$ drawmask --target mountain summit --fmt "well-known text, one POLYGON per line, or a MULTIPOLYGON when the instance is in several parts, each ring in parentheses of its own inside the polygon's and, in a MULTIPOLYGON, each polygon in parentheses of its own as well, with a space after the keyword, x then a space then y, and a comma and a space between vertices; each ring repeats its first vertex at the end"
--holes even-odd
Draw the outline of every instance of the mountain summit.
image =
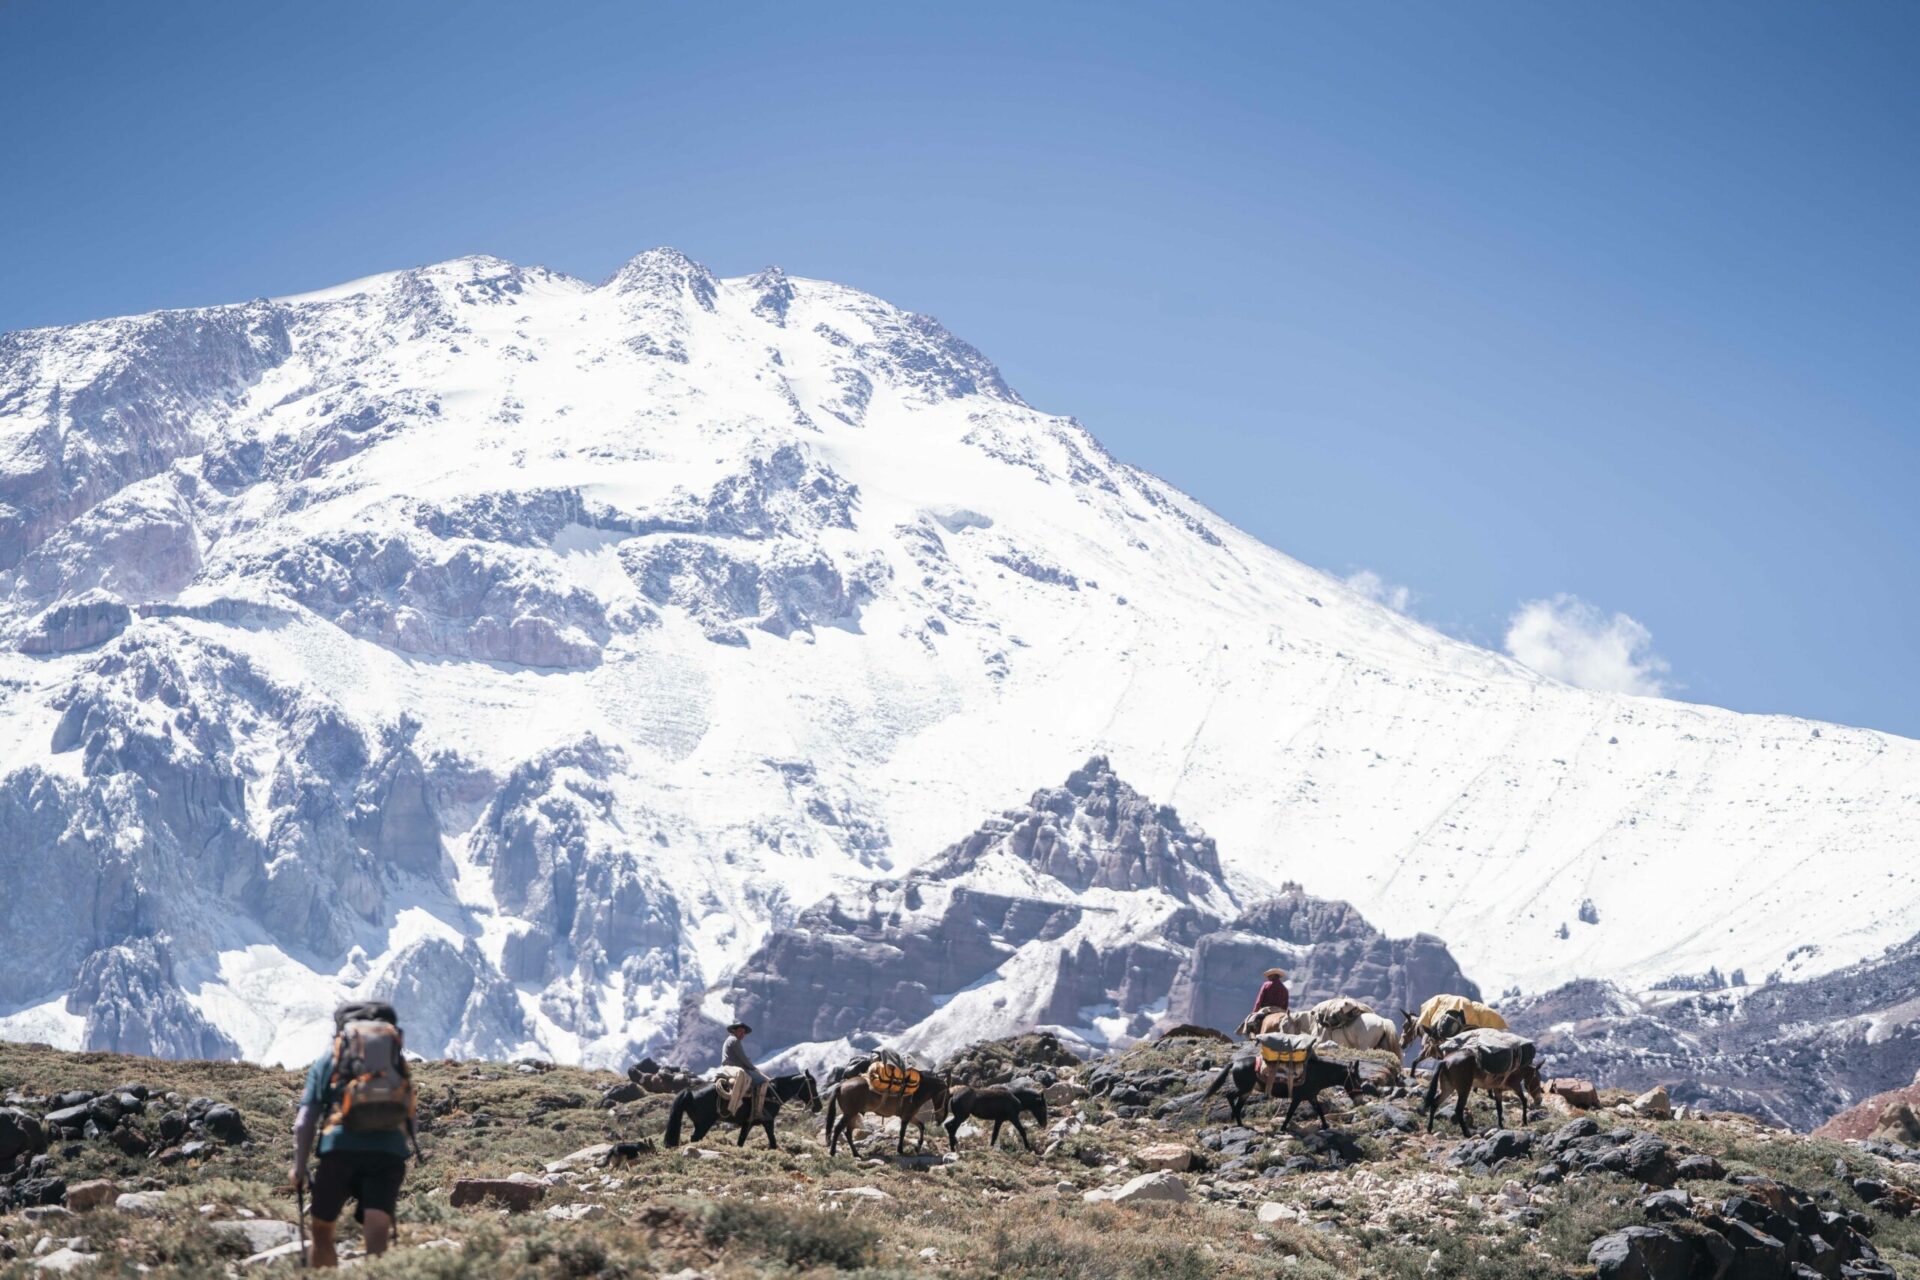
POLYGON ((993 814, 1101 752, 1132 783, 1215 836, 1218 877, 1174 823, 1156 824, 1168 845, 1098 847, 1039 819, 1028 864, 1080 895, 1144 877, 1178 899, 1298 879, 1395 936, 1436 933, 1488 991, 1596 977, 1637 989, 1690 973, 1809 976, 1860 961, 1911 934, 1920 905, 1911 859, 1920 745, 1883 734, 1570 688, 1423 627, 1264 546, 1157 479, 1112 458, 1079 423, 1028 407, 981 353, 936 323, 852 289, 776 271, 722 280, 674 250, 652 250, 599 285, 482 256, 379 276, 302 296, 0 336, 0 929, 0 1034, 75 1046, 298 1059, 345 991, 400 993, 437 1010, 421 1050, 543 1054, 612 1064, 661 1044, 772 935, 832 893, 911 871, 993 814))

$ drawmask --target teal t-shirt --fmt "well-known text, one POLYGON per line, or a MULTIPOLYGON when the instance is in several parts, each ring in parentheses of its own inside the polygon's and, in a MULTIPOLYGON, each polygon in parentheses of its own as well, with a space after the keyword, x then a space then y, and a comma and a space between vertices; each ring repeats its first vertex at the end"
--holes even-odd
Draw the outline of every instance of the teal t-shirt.
MULTIPOLYGON (((404 1131, 392 1130, 361 1132, 348 1131, 339 1125, 322 1131, 318 1149, 320 1154, 356 1152, 389 1153, 405 1158, 409 1152, 404 1131)), ((331 1047, 310 1067, 300 1105, 314 1107, 322 1124, 338 1100, 336 1092, 328 1088, 334 1065, 331 1047)))

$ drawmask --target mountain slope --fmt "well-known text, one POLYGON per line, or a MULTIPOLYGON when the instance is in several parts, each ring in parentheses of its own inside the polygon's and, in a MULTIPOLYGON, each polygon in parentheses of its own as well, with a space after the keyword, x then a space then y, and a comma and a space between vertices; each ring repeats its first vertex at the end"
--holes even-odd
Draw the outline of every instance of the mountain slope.
POLYGON ((1225 872, 1250 887, 1291 877, 1348 902, 1390 935, 1436 932, 1488 990, 1598 976, 1633 987, 1707 969, 1823 973, 1905 940, 1920 917, 1911 832, 1920 810, 1920 746, 1877 733, 1568 688, 1383 609, 1244 535, 1169 486, 1110 457, 1078 423, 1027 407, 978 352, 929 321, 845 287, 769 272, 723 281, 672 250, 652 250, 600 286, 483 257, 371 278, 317 294, 0 336, 0 704, 0 937, 0 1034, 106 1047, 231 1045, 257 1059, 297 1056, 343 990, 432 993, 446 1049, 615 1061, 669 1039, 680 1018, 778 928, 838 886, 905 869, 1097 750, 1137 786, 1215 834, 1225 872))

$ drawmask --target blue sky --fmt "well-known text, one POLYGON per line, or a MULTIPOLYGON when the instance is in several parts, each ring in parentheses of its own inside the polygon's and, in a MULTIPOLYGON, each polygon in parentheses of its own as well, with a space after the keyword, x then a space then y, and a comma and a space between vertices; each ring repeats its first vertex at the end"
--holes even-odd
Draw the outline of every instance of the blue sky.
POLYGON ((77 4, 0 2, 0 330, 296 291, 391 268, 483 251, 599 279, 643 247, 672 243, 727 275, 775 262, 933 313, 991 355, 1031 403, 1080 417, 1119 455, 1163 475, 1274 545, 1336 574, 1370 571, 1418 617, 1591 683, 1662 683, 1687 698, 1920 733, 1920 501, 1920 5, 1773 3, 1119 5, 77 4))

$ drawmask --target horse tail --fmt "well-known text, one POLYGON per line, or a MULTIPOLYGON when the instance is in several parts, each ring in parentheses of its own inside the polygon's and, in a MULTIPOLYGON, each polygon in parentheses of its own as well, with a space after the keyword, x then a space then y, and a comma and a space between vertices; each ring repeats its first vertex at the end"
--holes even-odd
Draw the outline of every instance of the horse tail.
POLYGON ((825 1109, 825 1121, 822 1140, 831 1143, 839 1108, 839 1103, 838 1099, 839 1089, 837 1085, 827 1093, 825 1109))
POLYGON ((1201 1100, 1201 1108, 1203 1112, 1207 1101, 1229 1081, 1234 1069, 1233 1063, 1229 1062, 1218 1074, 1205 1092, 1201 1100))
POLYGON ((665 1145, 669 1148, 676 1147, 681 1140, 682 1122, 690 1106, 691 1090, 684 1090, 675 1097, 670 1109, 664 1139, 665 1145))

